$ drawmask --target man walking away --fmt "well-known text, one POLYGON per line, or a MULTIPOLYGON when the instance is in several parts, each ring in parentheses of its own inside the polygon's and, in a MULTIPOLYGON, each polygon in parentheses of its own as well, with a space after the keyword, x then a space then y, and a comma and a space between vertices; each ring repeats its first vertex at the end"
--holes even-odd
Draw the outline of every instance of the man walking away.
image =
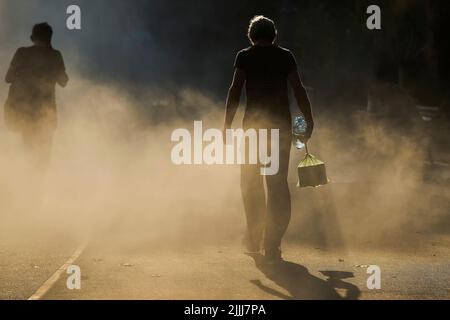
POLYGON ((51 44, 53 32, 51 26, 46 23, 40 23, 33 27, 31 38, 33 45, 29 47, 23 47, 18 49, 13 58, 5 79, 10 85, 9 94, 5 106, 5 121, 8 128, 21 134, 25 148, 32 160, 39 166, 45 166, 49 163, 53 137, 57 124, 57 114, 55 98, 55 86, 57 82, 62 87, 67 86, 68 80, 63 59, 60 52, 52 48, 51 44))
POLYGON ((305 89, 300 79, 295 58, 290 51, 275 44, 277 32, 274 21, 262 16, 256 16, 251 20, 248 35, 252 46, 239 52, 236 58, 234 78, 229 91, 226 108, 224 130, 230 128, 238 107, 242 90, 245 84, 247 103, 243 123, 244 129, 275 129, 279 129, 280 133, 279 148, 279 173, 272 176, 266 176, 267 199, 264 188, 264 178, 260 173, 258 165, 244 164, 241 168, 241 189, 247 220, 247 232, 244 239, 248 252, 258 252, 264 248, 265 257, 270 261, 279 261, 281 257, 281 242, 289 223, 291 215, 291 200, 287 181, 290 150, 292 143, 292 117, 290 112, 288 94, 288 82, 293 89, 300 110, 306 118, 308 129, 305 140, 311 136, 314 125, 310 103, 305 89))

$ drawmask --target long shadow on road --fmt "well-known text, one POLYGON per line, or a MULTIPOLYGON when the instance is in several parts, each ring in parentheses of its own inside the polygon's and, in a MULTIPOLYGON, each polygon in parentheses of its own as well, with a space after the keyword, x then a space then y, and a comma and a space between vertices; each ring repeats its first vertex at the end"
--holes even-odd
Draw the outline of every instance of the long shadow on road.
POLYGON ((250 255, 255 261, 256 266, 266 277, 274 282, 279 286, 285 289, 289 292, 290 296, 284 294, 276 290, 263 285, 260 281, 256 280, 250 281, 262 290, 278 298, 290 300, 354 300, 358 299, 361 293, 357 286, 347 282, 342 279, 352 278, 354 273, 339 271, 321 271, 321 273, 329 279, 325 280, 321 279, 310 274, 307 268, 301 265, 292 262, 284 261, 274 264, 269 264, 265 263, 263 255, 250 255), (345 296, 341 296, 336 289, 345 289, 345 296))

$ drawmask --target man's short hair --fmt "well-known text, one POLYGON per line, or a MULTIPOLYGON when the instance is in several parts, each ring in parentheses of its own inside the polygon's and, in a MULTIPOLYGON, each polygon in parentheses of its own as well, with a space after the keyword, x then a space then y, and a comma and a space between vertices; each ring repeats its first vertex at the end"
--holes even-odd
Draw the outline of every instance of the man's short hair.
POLYGON ((248 37, 251 42, 254 43, 260 40, 267 40, 272 42, 276 40, 277 32, 274 21, 264 16, 260 15, 251 19, 248 31, 248 37))
POLYGON ((34 25, 32 32, 32 37, 33 41, 41 41, 48 44, 51 44, 52 37, 53 33, 53 29, 52 28, 49 24, 45 22, 46 23, 41 23, 34 25))

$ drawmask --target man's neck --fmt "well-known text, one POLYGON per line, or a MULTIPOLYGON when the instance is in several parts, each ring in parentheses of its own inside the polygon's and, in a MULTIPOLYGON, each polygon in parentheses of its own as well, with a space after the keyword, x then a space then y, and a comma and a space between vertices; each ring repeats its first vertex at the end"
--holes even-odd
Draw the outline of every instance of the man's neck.
POLYGON ((262 47, 266 47, 273 46, 274 44, 273 42, 262 40, 258 41, 253 44, 256 46, 262 47))
POLYGON ((51 45, 47 43, 40 41, 35 41, 34 44, 34 46, 41 47, 51 47, 51 45))

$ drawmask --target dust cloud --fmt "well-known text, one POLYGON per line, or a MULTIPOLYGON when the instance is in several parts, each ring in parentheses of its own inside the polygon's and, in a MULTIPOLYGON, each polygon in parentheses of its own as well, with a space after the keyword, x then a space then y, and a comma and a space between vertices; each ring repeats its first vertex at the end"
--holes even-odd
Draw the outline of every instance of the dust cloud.
MULTIPOLYGON (((423 121, 414 115, 392 118, 380 117, 362 112, 351 115, 328 114, 319 117, 316 134, 311 141, 310 151, 327 162, 330 181, 329 185, 315 190, 295 191, 298 195, 294 201, 298 211, 294 221, 298 229, 294 238, 327 248, 366 247, 379 247, 396 250, 417 250, 427 244, 423 240, 424 234, 429 236, 448 232, 450 226, 448 216, 450 206, 448 189, 442 175, 437 180, 426 177, 431 168, 428 162, 427 137, 424 133, 423 121)), ((397 110, 402 106, 391 103, 397 110)))
MULTIPOLYGON (((140 109, 133 105, 133 98, 119 88, 89 82, 75 77, 67 90, 59 91, 60 113, 51 166, 43 171, 27 163, 19 137, 2 129, 0 141, 1 217, 1 237, 26 237, 35 233, 57 235, 81 240, 100 237, 134 246, 151 243, 155 245, 175 244, 192 245, 211 243, 234 243, 239 241, 245 226, 245 221, 239 188, 239 166, 175 166, 170 159, 171 149, 174 145, 170 139, 172 131, 180 127, 193 131, 193 122, 185 114, 196 114, 206 127, 219 128, 223 119, 222 102, 188 88, 173 94, 157 88, 147 88, 147 101, 152 112, 143 119, 140 109)), ((447 213, 446 201, 433 202, 434 189, 423 182, 425 154, 416 135, 405 135, 378 125, 371 125, 359 119, 352 128, 342 126, 343 120, 318 115, 316 135, 310 143, 310 151, 327 162, 330 185, 315 189, 296 189, 295 167, 303 155, 302 151, 292 151, 290 183, 293 200, 293 220, 289 230, 289 238, 328 248, 343 248, 354 245, 403 243, 414 244, 414 235, 420 231, 431 232, 433 225, 447 213)))
MULTIPOLYGON (((192 87, 175 86, 171 89, 154 85, 140 85, 141 94, 138 99, 127 90, 132 85, 97 80, 84 72, 87 68, 79 49, 68 45, 61 39, 59 48, 65 53, 71 81, 66 89, 57 89, 59 116, 59 123, 54 142, 51 166, 43 171, 27 162, 19 135, 7 131, 0 115, 0 240, 31 238, 36 234, 71 238, 80 241, 101 237, 112 245, 125 242, 131 246, 176 244, 191 245, 239 242, 246 225, 240 195, 239 166, 175 166, 170 159, 172 144, 170 140, 171 132, 178 128, 193 129, 193 120, 204 120, 204 126, 222 128, 224 101, 192 87)), ((372 125, 361 119, 348 119, 330 112, 317 113, 317 127, 309 150, 326 163, 331 184, 317 189, 296 189, 296 166, 304 153, 292 150, 290 181, 293 202, 292 223, 288 232, 289 239, 327 248, 342 248, 370 244, 407 244, 412 249, 420 246, 413 236, 418 233, 434 232, 447 223, 448 195, 423 181, 425 156, 418 135, 403 132, 395 126, 372 125)), ((14 51, 23 41, 9 41, 0 53, 1 63, 0 72, 4 74, 14 51)), ((7 84, 0 86, 0 98, 4 103, 7 93, 7 84)), ((5 14, 5 2, 0 1, 1 15, 5 14)), ((27 22, 32 17, 25 13, 27 22)))
MULTIPOLYGON (((70 93, 60 93, 60 119, 55 139, 51 166, 43 172, 26 162, 18 135, 4 133, 1 140, 2 156, 1 163, 2 189, 2 235, 26 234, 31 229, 44 233, 56 231, 69 236, 85 237, 111 230, 111 235, 126 231, 125 238, 161 239, 169 241, 174 237, 178 238, 226 234, 225 226, 240 221, 235 184, 239 182, 238 168, 202 167, 178 167, 172 164, 170 156, 173 145, 170 139, 172 131, 178 128, 192 128, 193 124, 188 121, 178 120, 145 126, 124 92, 119 89, 76 80, 71 83, 70 93), (225 222, 221 218, 226 217, 225 222)), ((211 127, 218 127, 219 113, 212 111, 215 103, 202 95, 188 90, 181 91, 175 100, 183 99, 181 105, 172 105, 173 99, 156 90, 151 94, 151 101, 166 109, 161 113, 176 115, 176 108, 200 108, 204 111, 212 110, 206 118, 211 119, 211 127)))

